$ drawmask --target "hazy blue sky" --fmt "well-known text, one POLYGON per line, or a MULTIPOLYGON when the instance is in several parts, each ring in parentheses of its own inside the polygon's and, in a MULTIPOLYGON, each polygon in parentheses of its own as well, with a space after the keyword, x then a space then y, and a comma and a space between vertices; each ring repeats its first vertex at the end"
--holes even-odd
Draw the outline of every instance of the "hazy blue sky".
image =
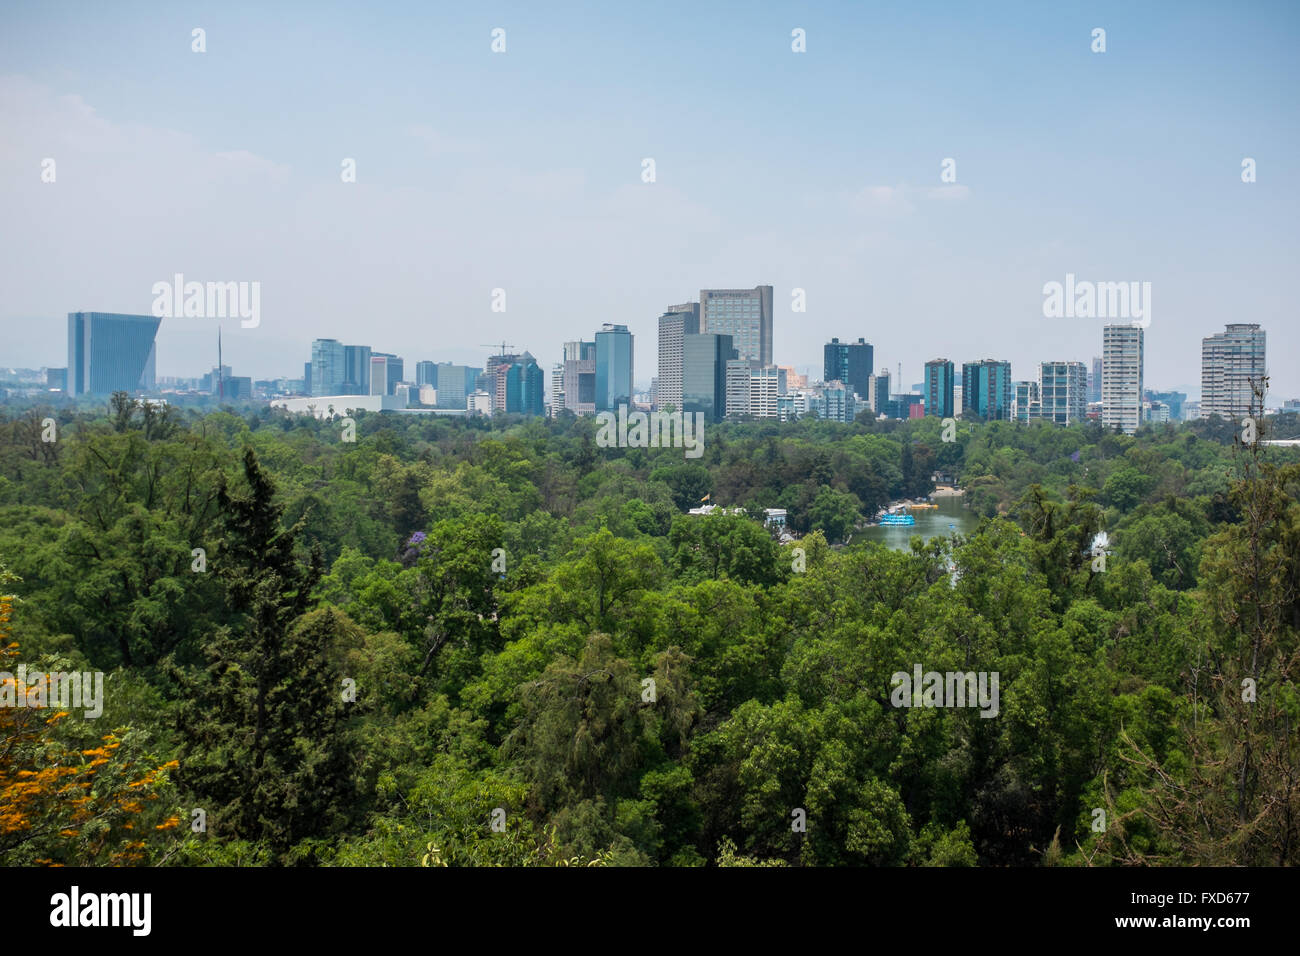
MULTIPOLYGON (((626 323, 636 335, 637 380, 655 374, 657 315, 706 287, 775 286, 775 359, 819 371, 823 344, 833 335, 873 342, 878 366, 903 364, 904 384, 919 380, 925 359, 1009 358, 1015 379, 1036 377, 1037 361, 1100 355, 1101 319, 1044 319, 1042 286, 1071 272, 1083 280, 1152 282, 1145 376, 1149 387, 1199 387, 1200 339, 1232 321, 1260 321, 1267 329, 1272 402, 1300 395, 1300 323, 1296 309, 1300 181, 1298 3, 853 3, 459 4, 4 2, 0 23, 0 366, 65 365, 68 310, 150 312, 152 285, 179 272, 195 280, 261 282, 261 326, 224 322, 225 356, 237 375, 299 375, 314 336, 352 341, 417 359, 482 362, 493 339, 528 349, 549 369, 566 339, 589 338, 602 322, 626 323), (956 159, 957 185, 939 182, 944 158, 956 159), (1242 157, 1257 160, 1258 182, 1241 182, 1242 157), (506 29, 506 53, 490 52, 492 28, 506 29), (1106 29, 1106 53, 1090 52, 1092 28, 1106 29), (806 289, 807 313, 790 312, 794 287, 806 289), (41 183, 41 160, 55 158, 57 182, 41 183), (357 183, 340 182, 345 157, 357 160, 357 183), (655 158, 657 182, 641 182, 642 158, 655 158), (506 289, 507 312, 489 311, 495 287, 506 289), (192 28, 206 30, 206 53, 191 52, 192 28), (807 53, 791 52, 793 28, 806 30, 807 53)), ((215 364, 213 320, 166 319, 157 341, 159 375, 196 375, 215 364)))

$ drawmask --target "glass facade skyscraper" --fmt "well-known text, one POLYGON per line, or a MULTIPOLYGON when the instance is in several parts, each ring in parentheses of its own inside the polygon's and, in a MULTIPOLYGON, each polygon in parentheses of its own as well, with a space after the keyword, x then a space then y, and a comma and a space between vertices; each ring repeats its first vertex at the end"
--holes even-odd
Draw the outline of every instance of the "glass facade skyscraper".
POLYGON ((343 394, 342 389, 346 378, 346 354, 344 345, 336 339, 315 339, 312 344, 311 375, 311 395, 316 396, 330 396, 343 394))
POLYGON ((154 316, 91 312, 68 313, 68 355, 67 390, 69 394, 110 394, 115 391, 139 392, 152 390, 155 386, 155 338, 162 319, 154 316))
POLYGON ((773 365, 773 286, 759 286, 752 289, 705 289, 700 292, 699 332, 730 335, 738 358, 748 360, 759 366, 773 365))
POLYGON ((701 412, 709 422, 720 422, 726 414, 726 370, 728 361, 737 357, 730 335, 702 333, 694 335, 684 335, 683 342, 682 411, 689 413, 701 412))
POLYGON ((606 324, 595 335, 595 411, 615 410, 621 405, 630 405, 633 392, 633 338, 626 325, 606 324))

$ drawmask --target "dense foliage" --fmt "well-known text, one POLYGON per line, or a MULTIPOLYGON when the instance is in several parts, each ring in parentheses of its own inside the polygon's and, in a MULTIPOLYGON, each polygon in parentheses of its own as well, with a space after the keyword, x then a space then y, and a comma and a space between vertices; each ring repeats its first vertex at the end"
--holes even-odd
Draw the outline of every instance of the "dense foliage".
MULTIPOLYGON (((199 412, 136 406, 122 396, 99 411, 30 409, 0 420, 0 588, 5 666, 106 672, 103 717, 0 709, 0 863, 440 865, 775 865, 1284 864, 1300 859, 1300 658, 1300 469, 1293 450, 1240 445, 1232 422, 1152 427, 1130 438, 1097 427, 962 423, 955 443, 941 443, 939 421, 722 425, 709 430, 700 460, 676 450, 597 448, 593 420, 454 420, 388 413, 358 415, 355 444, 340 441, 340 425, 259 409, 199 412), (894 498, 928 493, 935 473, 956 476, 981 523, 976 531, 895 551, 853 539, 860 521, 894 498), (891 674, 924 670, 999 673, 1000 709, 893 707, 891 674), (781 544, 752 514, 785 507, 796 542, 781 544), (750 514, 684 515, 703 498, 750 514), (46 415, 57 419, 57 441, 41 440, 46 415), (1108 552, 1098 564, 1093 541, 1105 530, 1108 552)), ((1294 415, 1269 424, 1290 438, 1294 415)))

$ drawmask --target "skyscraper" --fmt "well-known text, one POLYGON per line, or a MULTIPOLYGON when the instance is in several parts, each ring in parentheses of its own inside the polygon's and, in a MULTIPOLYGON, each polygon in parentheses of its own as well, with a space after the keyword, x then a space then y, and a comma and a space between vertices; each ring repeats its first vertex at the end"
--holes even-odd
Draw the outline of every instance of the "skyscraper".
POLYGON ((925 400, 925 414, 929 416, 950 417, 954 416, 954 363, 949 360, 941 358, 925 362, 924 394, 925 400))
POLYGON ((416 382, 417 386, 423 386, 428 385, 437 388, 437 366, 433 361, 420 361, 416 363, 416 382))
POLYGON ((344 380, 340 387, 340 394, 370 395, 371 347, 359 345, 344 345, 344 380))
POLYGON ((839 381, 851 388, 863 399, 867 399, 874 365, 874 351, 873 346, 860 337, 857 343, 841 343, 838 338, 834 338, 824 346, 824 382, 839 381))
POLYGON ((976 417, 988 420, 1005 420, 1010 418, 1013 394, 1010 362, 987 359, 976 362, 964 363, 962 375, 962 417, 976 417))
POLYGON ((700 333, 731 335, 738 358, 749 360, 760 366, 772 365, 773 291, 772 286, 758 286, 751 290, 729 289, 706 289, 700 291, 700 333))
POLYGON ((1254 405, 1253 386, 1261 386, 1266 370, 1265 358, 1266 334, 1258 324, 1227 324, 1224 332, 1202 338, 1202 391, 1199 412, 1201 419, 1216 415, 1229 420, 1238 420, 1250 414, 1254 405))
POLYGON ((607 323, 595 335, 595 401, 596 411, 615 410, 621 405, 630 405, 633 392, 633 337, 626 326, 607 323))
POLYGON ((687 303, 680 305, 669 306, 659 320, 658 367, 658 390, 656 407, 661 409, 671 406, 681 410, 683 347, 683 336, 700 333, 699 303, 687 303))
POLYGON ((689 413, 700 412, 711 422, 719 421, 726 415, 726 367, 729 360, 736 358, 736 352, 730 335, 703 333, 683 336, 682 411, 689 413))
POLYGON ((345 348, 340 341, 332 339, 315 339, 312 344, 311 377, 311 395, 316 396, 330 396, 343 394, 342 388, 346 379, 346 369, 345 348))
POLYGON ((70 395, 91 394, 109 394, 115 391, 151 391, 155 386, 155 337, 162 319, 152 316, 93 312, 68 313, 68 357, 67 390, 70 395))
POLYGON ((1106 325, 1103 330, 1102 407, 1102 423, 1107 427, 1117 427, 1127 434, 1134 434, 1141 423, 1143 388, 1143 365, 1144 331, 1141 327, 1130 324, 1106 325))
POLYGON ((1057 424, 1066 425, 1085 420, 1087 408, 1086 386, 1087 367, 1081 362, 1044 362, 1040 363, 1039 393, 1041 405, 1041 417, 1057 424))
POLYGON ((514 356, 511 362, 496 365, 495 369, 498 391, 501 398, 500 407, 494 402, 494 408, 507 413, 537 416, 545 414, 544 399, 544 374, 533 356, 525 351, 522 355, 514 356))

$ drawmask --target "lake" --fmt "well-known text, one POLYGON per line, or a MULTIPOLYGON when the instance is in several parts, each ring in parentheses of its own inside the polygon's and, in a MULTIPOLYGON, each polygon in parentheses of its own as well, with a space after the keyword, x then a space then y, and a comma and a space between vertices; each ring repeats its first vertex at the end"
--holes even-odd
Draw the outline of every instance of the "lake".
POLYGON ((853 534, 852 545, 867 541, 878 541, 895 550, 910 550, 909 541, 915 535, 927 540, 935 536, 946 536, 954 532, 967 533, 974 530, 979 524, 979 516, 963 506, 963 498, 959 496, 933 498, 938 507, 933 509, 921 509, 911 512, 916 520, 913 526, 881 526, 862 529, 853 534))

